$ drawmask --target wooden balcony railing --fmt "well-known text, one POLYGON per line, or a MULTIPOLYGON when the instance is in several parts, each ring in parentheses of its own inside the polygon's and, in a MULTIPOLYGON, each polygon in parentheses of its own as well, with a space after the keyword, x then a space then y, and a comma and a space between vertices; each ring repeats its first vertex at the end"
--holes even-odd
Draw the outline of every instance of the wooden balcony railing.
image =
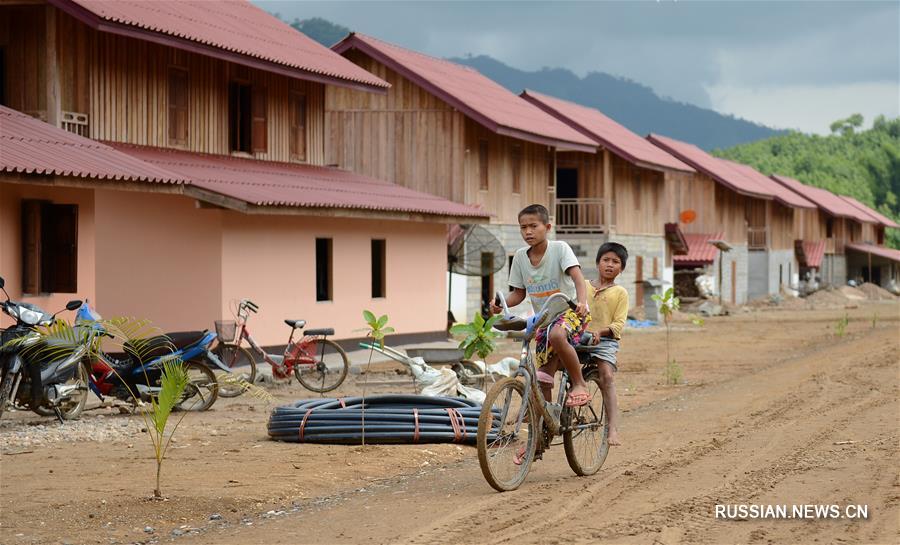
POLYGON ((767 229, 763 227, 764 228, 748 228, 748 248, 752 250, 767 249, 767 229))
POLYGON ((604 198, 567 198, 565 199, 556 199, 556 229, 558 233, 599 233, 608 231, 608 226, 604 216, 604 198))

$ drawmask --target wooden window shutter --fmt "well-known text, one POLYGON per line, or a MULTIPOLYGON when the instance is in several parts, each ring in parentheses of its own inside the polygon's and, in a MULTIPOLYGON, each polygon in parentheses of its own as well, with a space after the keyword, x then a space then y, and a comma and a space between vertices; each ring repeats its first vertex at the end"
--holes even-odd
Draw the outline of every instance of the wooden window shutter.
POLYGON ((267 150, 267 95, 265 87, 253 87, 251 97, 251 150, 255 153, 259 152, 264 154, 267 150))
POLYGON ((188 72, 182 69, 171 67, 169 71, 168 91, 168 132, 170 145, 186 146, 188 138, 188 112, 189 108, 188 95, 189 91, 188 72))
POLYGON ((307 114, 307 100, 305 95, 298 93, 292 93, 290 100, 290 125, 289 132, 290 154, 293 159, 304 161, 306 160, 307 145, 306 136, 307 114))
POLYGON ((23 291, 28 294, 36 294, 40 292, 41 248, 41 202, 36 200, 22 200, 22 235, 23 291))
POLYGON ((44 203, 42 207, 41 244, 42 253, 41 282, 41 291, 52 293, 77 293, 78 221, 78 205, 69 205, 44 203))
POLYGON ((480 178, 479 189, 486 190, 489 188, 489 155, 488 141, 482 138, 479 142, 479 164, 480 178))

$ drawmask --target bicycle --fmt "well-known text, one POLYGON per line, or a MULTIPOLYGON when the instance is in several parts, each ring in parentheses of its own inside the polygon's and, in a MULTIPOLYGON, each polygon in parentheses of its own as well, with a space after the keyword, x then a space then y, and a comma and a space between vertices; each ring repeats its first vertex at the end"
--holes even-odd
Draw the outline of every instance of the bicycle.
POLYGON ((541 458, 555 437, 562 436, 566 457, 570 468, 580 477, 597 473, 608 455, 607 422, 598 370, 589 360, 583 367, 584 376, 591 399, 588 404, 578 407, 565 407, 564 401, 571 385, 567 371, 563 372, 556 403, 545 402, 539 387, 530 343, 538 330, 550 324, 568 308, 575 308, 576 304, 562 293, 552 294, 538 313, 526 320, 509 315, 503 295, 498 292, 497 296, 504 310, 504 318, 494 324, 495 329, 511 332, 521 332, 522 346, 519 368, 513 376, 498 381, 488 393, 482 407, 477 434, 477 447, 480 466, 485 478, 492 487, 501 492, 517 489, 525 479, 533 462, 541 458))
POLYGON ((239 302, 236 315, 238 321, 216 321, 215 326, 220 341, 215 351, 221 361, 238 379, 226 376, 219 388, 219 395, 223 397, 235 397, 241 395, 255 379, 257 371, 255 357, 241 344, 246 340, 263 361, 270 365, 276 378, 289 380, 292 373, 306 389, 319 393, 331 391, 340 386, 346 377, 349 367, 349 358, 340 346, 326 337, 334 334, 334 328, 309 329, 294 343, 294 335, 298 330, 302 331, 306 324, 305 320, 283 320, 292 329, 283 355, 269 354, 254 340, 247 326, 250 313, 258 313, 259 306, 249 300, 244 299, 239 302))

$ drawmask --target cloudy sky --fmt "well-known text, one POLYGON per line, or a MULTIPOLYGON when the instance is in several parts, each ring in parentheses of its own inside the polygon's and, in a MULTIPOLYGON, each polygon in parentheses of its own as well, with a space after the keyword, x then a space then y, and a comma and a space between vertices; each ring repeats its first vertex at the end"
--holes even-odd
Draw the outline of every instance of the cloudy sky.
POLYGON ((289 20, 319 16, 355 30, 441 57, 486 54, 519 69, 534 70, 545 66, 567 68, 581 75, 595 70, 626 77, 653 87, 658 94, 777 127, 827 134, 830 122, 860 111, 869 123, 875 115, 884 114, 893 117, 900 115, 900 0, 839 2, 835 1, 775 2, 752 1, 542 2, 432 2, 338 1, 325 2, 297 1, 254 1, 260 6, 289 20))

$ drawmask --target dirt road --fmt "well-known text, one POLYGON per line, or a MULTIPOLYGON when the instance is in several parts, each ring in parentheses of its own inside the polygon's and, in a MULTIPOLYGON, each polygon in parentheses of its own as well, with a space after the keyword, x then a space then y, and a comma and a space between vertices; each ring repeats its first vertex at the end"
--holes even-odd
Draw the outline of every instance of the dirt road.
MULTIPOLYGON (((680 324, 673 338, 673 352, 685 369, 686 386, 659 385, 664 351, 664 333, 634 333, 628 340, 618 381, 624 413, 622 435, 626 445, 613 450, 598 476, 577 479, 567 467, 561 447, 555 447, 536 464, 521 490, 499 495, 483 481, 473 449, 446 445, 375 447, 302 446, 273 443, 262 436, 266 412, 241 399, 205 415, 181 441, 190 447, 174 451, 169 471, 168 502, 148 502, 150 461, 128 464, 128 438, 101 445, 93 443, 56 444, 32 454, 2 456, 0 539, 3 543, 145 543, 168 542, 234 544, 259 543, 617 543, 629 544, 746 543, 900 543, 900 384, 900 308, 896 303, 861 305, 851 310, 756 312, 708 321, 702 329, 680 324), (715 504, 786 505, 790 514, 793 505, 868 505, 867 520, 724 520, 714 518, 715 504), (90 466, 88 460, 102 452, 115 468, 107 473, 90 466), (77 474, 46 475, 64 459, 79 466, 77 474), (836 321, 847 312, 850 318, 846 336, 835 335, 836 321), (209 426, 227 430, 225 439, 208 433, 209 426)), ((297 397, 297 390, 279 394, 284 398, 297 397)))

